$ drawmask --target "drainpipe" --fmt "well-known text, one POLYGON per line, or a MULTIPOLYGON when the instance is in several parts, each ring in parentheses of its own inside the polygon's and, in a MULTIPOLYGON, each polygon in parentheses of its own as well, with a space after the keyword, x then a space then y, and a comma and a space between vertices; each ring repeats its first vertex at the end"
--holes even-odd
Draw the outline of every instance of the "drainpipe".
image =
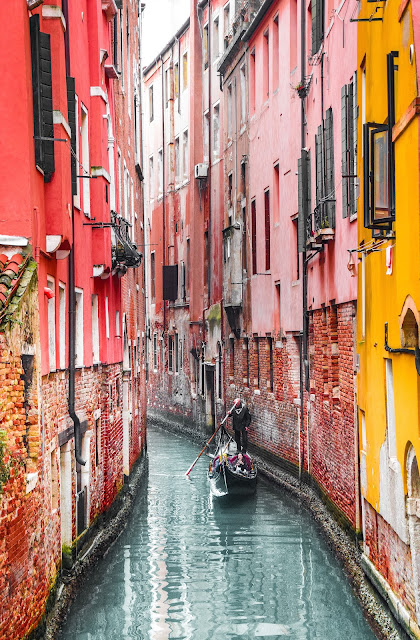
MULTIPOLYGON (((163 262, 162 266, 165 266, 166 262, 166 209, 165 186, 165 116, 164 93, 164 76, 163 59, 160 55, 161 67, 161 84, 162 98, 161 103, 162 125, 162 230, 163 252, 163 262)), ((163 334, 166 329, 166 301, 162 299, 163 307, 163 334)), ((178 100, 180 100, 180 90, 179 92, 180 84, 179 80, 180 78, 180 71, 178 71, 178 100)), ((163 267, 162 272, 163 274, 163 267)))
MULTIPOLYGON (((304 463, 304 391, 308 384, 307 378, 308 362, 308 323, 307 300, 307 270, 306 249, 305 242, 302 253, 302 275, 303 279, 302 294, 302 334, 300 342, 300 398, 301 402, 300 413, 299 454, 299 479, 301 479, 304 463)), ((301 0, 301 79, 302 85, 305 85, 306 57, 306 4, 305 0, 301 0)), ((305 130, 305 95, 301 96, 301 147, 302 151, 306 147, 305 130)))
MULTIPOLYGON (((74 424, 75 454, 76 462, 83 466, 87 463, 81 456, 81 442, 80 421, 75 411, 75 345, 76 333, 75 314, 76 310, 75 289, 75 244, 74 221, 74 205, 72 196, 72 244, 69 256, 68 263, 69 272, 68 274, 69 296, 69 376, 68 409, 69 415, 74 424)), ((65 53, 66 75, 70 77, 70 54, 69 31, 68 8, 68 0, 63 0, 62 5, 62 9, 67 27, 65 33, 65 53)))
MULTIPOLYGON (((208 197, 209 207, 208 230, 208 263, 207 267, 208 271, 207 277, 208 283, 208 306, 211 307, 211 275, 212 271, 211 266, 211 250, 212 244, 211 240, 212 226, 212 212, 211 208, 212 204, 211 183, 211 114, 211 64, 212 66, 211 58, 212 54, 211 49, 211 0, 208 0, 208 100, 209 122, 208 132, 209 138, 209 161, 208 184, 208 197)), ((221 148, 221 138, 220 134, 221 130, 221 124, 219 119, 219 148, 221 148)), ((203 323, 203 334, 204 336, 205 326, 203 323)))

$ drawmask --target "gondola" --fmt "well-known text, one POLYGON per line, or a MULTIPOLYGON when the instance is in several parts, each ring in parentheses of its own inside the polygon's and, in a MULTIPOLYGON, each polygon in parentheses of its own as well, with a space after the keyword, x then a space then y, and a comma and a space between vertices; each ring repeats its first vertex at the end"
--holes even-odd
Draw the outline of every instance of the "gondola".
POLYGON ((247 453, 243 455, 243 464, 238 465, 239 460, 236 451, 236 444, 226 430, 222 427, 216 449, 209 465, 208 478, 212 494, 216 496, 223 496, 227 495, 234 496, 249 495, 254 493, 256 489, 257 477, 257 466, 247 453))

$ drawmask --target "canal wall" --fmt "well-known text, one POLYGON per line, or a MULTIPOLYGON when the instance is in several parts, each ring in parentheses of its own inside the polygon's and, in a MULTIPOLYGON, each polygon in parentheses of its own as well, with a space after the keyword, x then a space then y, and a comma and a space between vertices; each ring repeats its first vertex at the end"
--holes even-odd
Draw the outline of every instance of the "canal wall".
MULTIPOLYGON (((319 530, 340 562, 369 623, 379 638, 390 640, 406 640, 410 637, 414 638, 405 622, 407 617, 400 607, 394 607, 392 598, 368 568, 364 559, 357 535, 349 529, 348 523, 325 497, 320 487, 306 474, 300 479, 296 469, 287 464, 283 465, 281 460, 266 451, 251 445, 250 449, 257 463, 260 475, 292 496, 310 512, 319 530)), ((197 426, 191 419, 154 410, 148 410, 148 425, 164 429, 171 432, 186 435, 196 441, 198 445, 205 442, 208 434, 203 426, 197 426)), ((191 461, 186 461, 186 470, 188 466, 191 461)), ((201 449, 197 448, 197 455, 201 449)))
POLYGON ((101 558, 105 555, 124 529, 130 516, 137 492, 141 487, 148 468, 148 461, 147 454, 143 451, 142 455, 133 466, 131 474, 126 480, 123 487, 109 509, 98 518, 95 523, 87 532, 80 544, 76 561, 69 569, 63 570, 57 578, 46 605, 45 613, 42 620, 35 630, 25 640, 52 640, 56 637, 79 587, 101 558))

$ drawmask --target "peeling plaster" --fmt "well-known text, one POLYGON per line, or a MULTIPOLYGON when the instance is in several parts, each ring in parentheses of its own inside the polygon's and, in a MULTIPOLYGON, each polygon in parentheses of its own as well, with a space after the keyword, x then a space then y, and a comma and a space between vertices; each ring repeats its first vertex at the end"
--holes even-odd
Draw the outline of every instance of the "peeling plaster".
POLYGON ((401 466, 397 458, 388 456, 388 438, 386 438, 380 452, 380 488, 379 513, 394 530, 404 543, 408 544, 409 540, 406 517, 404 487, 401 466))

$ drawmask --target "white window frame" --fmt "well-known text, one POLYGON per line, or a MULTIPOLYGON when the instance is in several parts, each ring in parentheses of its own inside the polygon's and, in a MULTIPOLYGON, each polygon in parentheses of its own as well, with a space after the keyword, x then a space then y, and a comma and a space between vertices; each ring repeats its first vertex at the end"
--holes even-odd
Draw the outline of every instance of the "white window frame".
POLYGON ((51 276, 47 276, 47 286, 54 294, 52 297, 47 299, 48 329, 49 361, 49 371, 56 371, 57 366, 56 361, 56 329, 55 306, 55 279, 51 276))
POLYGON ((82 147, 82 158, 83 174, 86 178, 82 178, 83 202, 83 211, 86 216, 90 217, 91 208, 90 205, 90 167, 89 144, 89 119, 88 110, 82 102, 81 104, 81 110, 82 114, 81 125, 82 147))
POLYGON ((97 364, 100 362, 99 339, 99 303, 97 294, 92 294, 91 298, 92 314, 92 358, 93 364, 97 364))

